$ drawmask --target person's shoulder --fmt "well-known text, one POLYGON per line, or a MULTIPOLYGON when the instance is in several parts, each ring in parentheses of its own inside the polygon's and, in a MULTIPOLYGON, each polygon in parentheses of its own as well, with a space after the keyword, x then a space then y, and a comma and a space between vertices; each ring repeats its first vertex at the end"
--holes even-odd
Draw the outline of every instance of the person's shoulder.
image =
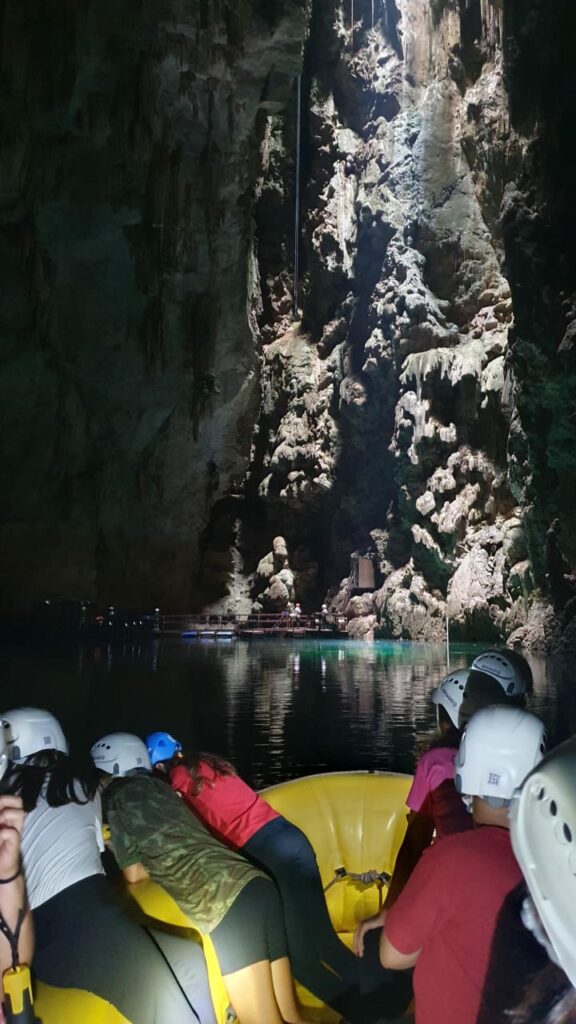
POLYGON ((424 854, 429 863, 452 861, 456 864, 462 863, 477 846, 476 829, 449 834, 434 843, 424 854))
POLYGON ((190 773, 185 764, 179 764, 171 769, 170 774, 170 781, 185 782, 190 778, 190 773))
POLYGON ((456 865, 461 865, 464 871, 472 869, 475 861, 484 861, 488 854, 491 860, 495 857, 499 860, 503 857, 505 862, 511 854, 513 859, 510 837, 508 829, 483 826, 445 836, 432 846, 432 850, 436 851, 436 856, 452 861, 456 865))
POLYGON ((153 793, 154 785, 157 781, 149 774, 139 774, 113 780, 106 794, 108 807, 114 807, 145 799, 147 795, 153 793))
POLYGON ((434 767, 447 765, 450 766, 454 765, 457 750, 454 748, 439 746, 434 746, 423 752, 418 761, 417 768, 423 771, 427 771, 434 767))

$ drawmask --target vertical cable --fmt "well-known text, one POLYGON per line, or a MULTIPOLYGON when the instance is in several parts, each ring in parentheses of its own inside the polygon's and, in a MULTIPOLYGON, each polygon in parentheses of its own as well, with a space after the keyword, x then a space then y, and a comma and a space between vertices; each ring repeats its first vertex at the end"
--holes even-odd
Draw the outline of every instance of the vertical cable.
POLYGON ((351 48, 353 51, 354 45, 354 0, 351 0, 351 48))
POLYGON ((295 164, 295 205, 294 228, 294 268, 293 291, 293 319, 298 320, 299 278, 299 253, 300 219, 300 175, 301 153, 301 74, 297 78, 296 103, 296 141, 295 164))

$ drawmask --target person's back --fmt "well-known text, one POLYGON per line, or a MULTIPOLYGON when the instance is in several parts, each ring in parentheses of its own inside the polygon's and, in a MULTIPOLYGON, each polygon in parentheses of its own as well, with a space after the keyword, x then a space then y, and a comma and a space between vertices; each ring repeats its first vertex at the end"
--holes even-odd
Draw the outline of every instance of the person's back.
POLYGON ((191 808, 216 835, 238 848, 243 846, 261 827, 279 815, 246 783, 234 772, 223 773, 203 760, 198 763, 197 782, 185 764, 177 764, 170 772, 170 783, 172 788, 181 795, 191 808))
POLYGON ((418 762, 412 786, 407 799, 407 805, 410 811, 428 817, 437 839, 450 835, 470 830, 473 826, 472 820, 455 788, 454 781, 454 764, 457 748, 453 746, 444 746, 440 742, 422 754, 418 762))
POLYGON ((181 799, 163 781, 144 773, 113 781, 107 791, 107 811, 115 855, 121 868, 135 859, 142 863, 152 879, 161 884, 186 911, 198 926, 209 932, 217 925, 246 884, 261 874, 241 856, 224 846, 194 817, 181 799))
POLYGON ((448 837, 425 852, 415 869, 408 884, 386 918, 386 933, 395 948, 403 952, 421 948, 414 972, 418 1024, 463 1024, 476 1020, 498 915, 506 896, 519 882, 521 875, 513 854, 507 829, 484 827, 448 837))
POLYGON ((40 795, 34 808, 26 814, 22 839, 22 856, 26 876, 29 904, 32 909, 38 907, 70 886, 92 876, 104 874, 100 852, 104 850, 101 829, 101 811, 99 794, 90 800, 85 794, 80 783, 76 781, 75 788, 79 799, 84 799, 83 803, 68 803, 55 807, 47 802, 45 795, 40 795))
POLYGON ((517 708, 499 706, 480 710, 467 726, 455 762, 455 786, 472 809, 475 830, 444 838, 422 856, 404 890, 388 914, 380 946, 380 958, 384 967, 403 969, 415 967, 416 1024, 476 1024, 498 916, 508 894, 517 886, 522 877, 512 850, 508 826, 508 810, 514 790, 543 755, 545 731, 542 723, 534 716, 517 708))

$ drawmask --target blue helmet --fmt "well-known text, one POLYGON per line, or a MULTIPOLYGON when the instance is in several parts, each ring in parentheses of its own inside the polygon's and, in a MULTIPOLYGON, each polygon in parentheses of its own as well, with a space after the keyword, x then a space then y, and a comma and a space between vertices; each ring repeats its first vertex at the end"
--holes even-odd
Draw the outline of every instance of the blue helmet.
POLYGON ((169 760, 176 754, 182 751, 182 745, 168 733, 159 731, 150 734, 146 739, 146 745, 152 766, 160 762, 169 760))

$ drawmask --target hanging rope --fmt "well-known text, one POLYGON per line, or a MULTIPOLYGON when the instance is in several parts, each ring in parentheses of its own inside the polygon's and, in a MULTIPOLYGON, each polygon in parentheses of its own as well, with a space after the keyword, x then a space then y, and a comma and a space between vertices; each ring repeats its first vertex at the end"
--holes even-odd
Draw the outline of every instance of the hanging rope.
POLYGON ((351 24, 351 49, 354 50, 354 0, 351 0, 351 14, 350 18, 351 24))
POLYGON ((301 151, 301 74, 297 78, 296 101, 296 141, 295 164, 295 205, 294 228, 294 267, 293 290, 293 319, 298 320, 299 288, 299 247, 300 225, 300 183, 301 151))

